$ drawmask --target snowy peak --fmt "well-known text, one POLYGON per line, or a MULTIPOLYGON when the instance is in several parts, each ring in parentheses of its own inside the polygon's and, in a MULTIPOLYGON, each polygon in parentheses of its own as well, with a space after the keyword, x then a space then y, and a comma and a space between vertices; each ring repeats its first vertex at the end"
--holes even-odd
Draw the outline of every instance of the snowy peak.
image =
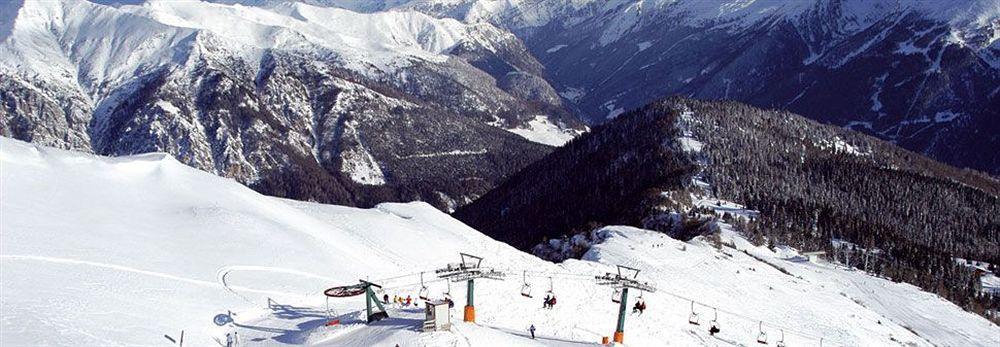
MULTIPOLYGON (((375 12, 393 9, 413 9, 444 17, 458 18, 470 22, 484 21, 488 22, 513 24, 515 29, 544 26, 552 22, 568 25, 578 23, 592 16, 606 16, 611 13, 633 13, 629 16, 615 15, 609 18, 640 24, 634 19, 673 16, 682 20, 676 24, 699 25, 712 25, 730 22, 743 22, 749 25, 766 18, 781 17, 792 19, 819 8, 836 8, 841 16, 858 26, 873 22, 891 13, 913 11, 960 26, 971 25, 980 27, 999 17, 1000 6, 989 0, 929 1, 917 0, 826 0, 804 1, 760 0, 551 0, 544 1, 526 0, 493 1, 489 0, 310 0, 313 4, 338 7, 364 12, 375 12)), ((622 23, 608 23, 609 26, 622 26, 622 23)))
MULTIPOLYGON (((10 68, 15 64, 35 62, 32 71, 44 71, 53 59, 37 60, 49 56, 58 57, 57 65, 68 71, 79 65, 87 77, 99 81, 124 79, 141 67, 149 68, 170 63, 174 57, 171 50, 183 50, 183 39, 195 32, 209 33, 224 39, 219 42, 244 55, 260 55, 261 49, 308 50, 315 46, 336 54, 358 71, 365 71, 369 63, 386 72, 408 61, 402 57, 439 62, 446 60, 448 50, 460 42, 471 40, 481 43, 486 42, 479 26, 469 26, 450 19, 436 19, 421 13, 396 11, 385 13, 364 14, 336 8, 317 7, 299 3, 282 3, 270 8, 183 1, 150 1, 139 6, 133 5, 114 8, 85 1, 28 1, 19 10, 12 29, 11 38, 4 43, 5 53, 4 65, 10 68)), ((65 70, 51 74, 58 77, 65 70)))
POLYGON ((202 3, 193 3, 170 1, 151 1, 135 11, 169 25, 206 30, 255 47, 266 48, 294 47, 295 41, 283 36, 285 31, 294 33, 309 42, 315 43, 332 50, 352 51, 350 50, 396 52, 417 55, 424 54, 425 58, 435 57, 466 37, 468 30, 466 26, 453 20, 439 20, 420 13, 404 12, 364 14, 336 8, 322 8, 299 3, 284 3, 268 8, 202 3))
POLYGON ((21 72, 68 83, 79 82, 87 87, 98 87, 106 82, 119 83, 131 77, 139 71, 165 65, 176 61, 177 48, 184 46, 194 32, 190 30, 168 26, 151 19, 130 14, 121 10, 84 1, 37 1, 27 0, 18 10, 10 35, 0 45, 0 68, 10 73, 21 72))

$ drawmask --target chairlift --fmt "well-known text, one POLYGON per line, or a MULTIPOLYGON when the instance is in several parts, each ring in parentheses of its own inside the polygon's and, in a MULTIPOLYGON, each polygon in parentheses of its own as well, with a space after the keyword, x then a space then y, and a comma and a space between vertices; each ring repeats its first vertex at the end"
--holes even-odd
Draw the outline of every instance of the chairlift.
POLYGON ((767 335, 762 329, 762 322, 763 321, 759 322, 759 333, 757 338, 757 342, 761 344, 767 344, 767 335))
POLYGON ((424 282, 423 271, 422 273, 421 271, 420 276, 421 287, 418 294, 418 297, 423 300, 428 300, 428 295, 429 291, 424 282))
POLYGON ((699 319, 698 315, 694 310, 694 301, 691 301, 691 313, 689 317, 689 323, 693 325, 699 325, 699 319))
POLYGON ((531 287, 526 278, 526 269, 523 273, 523 286, 522 286, 520 294, 525 297, 530 298, 532 298, 531 291, 531 287))
POLYGON ((784 333, 782 328, 781 333, 781 338, 776 344, 777 347, 785 347, 784 338, 784 333))
POLYGON ((451 290, 450 281, 445 281, 447 285, 447 288, 443 295, 446 300, 450 300, 451 299, 451 295, 450 290, 451 290))
POLYGON ((621 303, 621 294, 622 290, 619 288, 614 288, 613 291, 612 296, 612 300, 610 300, 614 303, 621 303))
POLYGON ((713 318, 709 323, 710 327, 709 329, 712 334, 716 333, 720 331, 717 319, 718 318, 717 309, 718 308, 713 308, 714 310, 714 314, 713 318))

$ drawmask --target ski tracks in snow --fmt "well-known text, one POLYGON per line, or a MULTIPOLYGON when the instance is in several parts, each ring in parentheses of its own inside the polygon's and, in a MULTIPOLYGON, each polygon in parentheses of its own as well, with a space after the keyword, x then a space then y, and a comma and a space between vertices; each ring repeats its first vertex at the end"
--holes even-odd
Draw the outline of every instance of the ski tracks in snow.
MULTIPOLYGON (((261 272, 284 273, 332 282, 336 282, 336 280, 331 278, 297 270, 284 268, 264 266, 240 265, 235 265, 231 266, 225 266, 219 269, 216 274, 217 284, 221 286, 227 291, 237 296, 250 303, 255 304, 252 300, 236 291, 256 293, 260 294, 283 295, 294 294, 294 293, 270 291, 248 289, 248 288, 237 286, 230 286, 227 280, 227 276, 234 271, 250 271, 261 272)), ((304 295, 309 293, 302 293, 304 295)))
POLYGON ((26 255, 0 255, 0 260, 12 260, 35 261, 61 264, 80 265, 95 267, 118 271, 127 272, 149 276, 176 281, 203 286, 217 286, 217 283, 213 282, 182 277, 165 273, 146 270, 120 265, 90 261, 55 257, 26 255))
POLYGON ((184 277, 162 272, 147 270, 123 265, 91 261, 57 257, 29 255, 0 255, 0 261, 31 261, 94 267, 116 271, 136 274, 206 287, 219 287, 248 301, 250 300, 236 291, 243 292, 270 295, 287 295, 292 293, 263 290, 237 286, 230 286, 226 281, 226 275, 234 271, 259 271, 285 273, 323 280, 335 281, 326 277, 296 270, 262 266, 224 266, 217 273, 217 281, 208 281, 184 277))

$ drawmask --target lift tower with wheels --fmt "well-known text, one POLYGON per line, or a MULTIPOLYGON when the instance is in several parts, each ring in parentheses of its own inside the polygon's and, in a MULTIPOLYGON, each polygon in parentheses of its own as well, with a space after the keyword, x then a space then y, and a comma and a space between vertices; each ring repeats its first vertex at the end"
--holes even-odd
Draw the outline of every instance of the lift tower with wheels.
POLYGON ((475 322, 474 293, 474 279, 481 278, 499 280, 503 280, 505 273, 489 268, 481 267, 483 258, 464 253, 460 253, 461 259, 461 263, 448 264, 445 268, 434 270, 438 277, 453 282, 467 281, 467 304, 464 310, 464 321, 469 322, 475 322))
POLYGON ((630 288, 652 293, 657 289, 651 284, 647 282, 638 282, 636 278, 640 270, 625 266, 617 265, 617 274, 607 273, 605 275, 595 276, 597 284, 611 286, 617 290, 621 289, 621 295, 619 303, 620 306, 616 330, 614 334, 614 342, 623 343, 624 335, 624 325, 627 312, 627 301, 628 291, 630 288))
POLYGON ((364 280, 359 280, 359 284, 331 288, 324 291, 324 295, 328 297, 349 297, 363 294, 366 298, 366 310, 368 323, 388 318, 388 315, 381 302, 376 296, 371 287, 381 289, 381 286, 364 280), (373 312, 372 307, 373 302, 379 311, 373 312))

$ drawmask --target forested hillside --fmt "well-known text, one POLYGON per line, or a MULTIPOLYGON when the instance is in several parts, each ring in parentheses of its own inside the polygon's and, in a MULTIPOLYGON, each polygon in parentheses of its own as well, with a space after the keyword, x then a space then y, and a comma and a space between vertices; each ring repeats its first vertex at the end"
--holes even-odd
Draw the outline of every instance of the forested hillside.
POLYGON ((526 250, 547 239, 587 231, 604 224, 637 225, 675 234, 710 231, 701 209, 695 207, 692 198, 729 200, 761 212, 754 218, 737 224, 748 237, 759 243, 784 244, 806 250, 826 250, 846 263, 849 252, 855 256, 851 264, 897 280, 913 283, 979 313, 998 302, 983 295, 971 271, 953 259, 960 258, 1000 263, 1000 184, 994 179, 978 172, 956 169, 859 133, 817 123, 788 112, 765 110, 733 102, 706 102, 671 97, 634 110, 580 138, 526 168, 483 197, 456 212, 457 217, 484 232, 526 250))

